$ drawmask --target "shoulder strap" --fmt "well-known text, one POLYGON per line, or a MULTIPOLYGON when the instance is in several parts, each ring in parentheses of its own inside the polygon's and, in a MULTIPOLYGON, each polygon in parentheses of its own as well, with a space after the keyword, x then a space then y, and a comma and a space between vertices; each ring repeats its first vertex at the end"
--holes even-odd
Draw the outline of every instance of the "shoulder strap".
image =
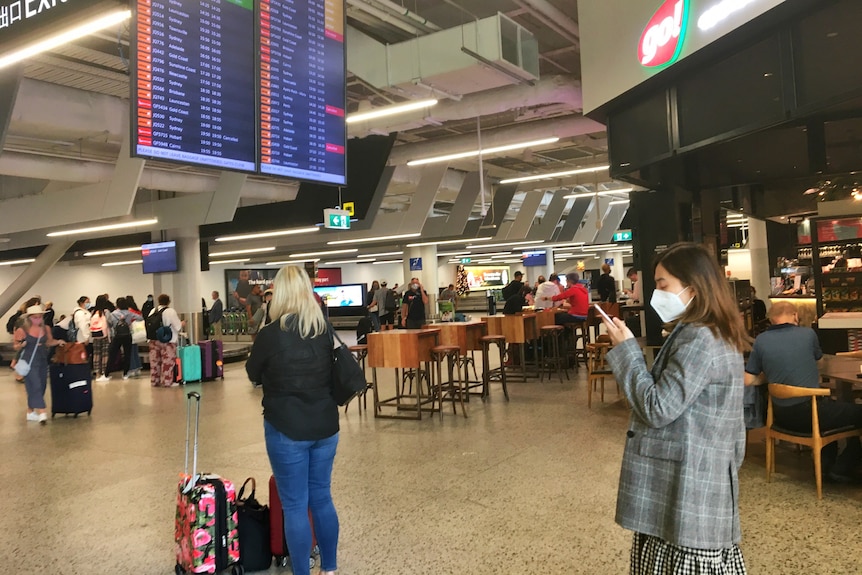
MULTIPOLYGON (((334 339, 338 341, 340 345, 345 345, 334 329, 331 323, 327 320, 328 330, 328 331, 330 335, 330 339, 334 339)), ((333 342, 333 348, 334 346, 334 340, 333 342)))

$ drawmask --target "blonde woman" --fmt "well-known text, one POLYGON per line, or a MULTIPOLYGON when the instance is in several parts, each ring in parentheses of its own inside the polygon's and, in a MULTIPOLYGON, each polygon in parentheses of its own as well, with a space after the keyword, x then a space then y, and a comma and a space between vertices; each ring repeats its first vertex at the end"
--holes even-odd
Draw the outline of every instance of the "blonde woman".
POLYGON ((284 530, 294 575, 308 575, 312 540, 308 520, 308 509, 312 515, 315 533, 321 554, 321 574, 328 575, 336 572, 339 521, 331 496, 331 474, 338 441, 339 424, 337 406, 331 395, 332 350, 333 344, 328 325, 314 296, 310 280, 303 268, 287 265, 276 274, 269 310, 273 322, 259 330, 246 366, 250 380, 261 384, 263 388, 264 427, 267 449, 284 511, 284 530))
POLYGON ((22 352, 20 359, 27 361, 31 367, 24 379, 27 394, 28 409, 25 420, 38 422, 45 424, 47 420, 46 405, 44 396, 47 386, 48 364, 48 347, 66 344, 52 337, 51 329, 46 326, 43 319, 44 311, 41 305, 36 304, 28 307, 23 315, 24 319, 22 325, 15 330, 13 344, 14 350, 22 352))

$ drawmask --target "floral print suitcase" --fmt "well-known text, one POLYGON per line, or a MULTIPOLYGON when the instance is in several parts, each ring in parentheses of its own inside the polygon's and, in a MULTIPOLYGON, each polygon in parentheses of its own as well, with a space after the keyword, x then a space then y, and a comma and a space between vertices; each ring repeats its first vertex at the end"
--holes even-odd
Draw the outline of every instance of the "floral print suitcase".
POLYGON ((243 575, 243 569, 240 563, 240 552, 237 522, 236 492, 233 483, 216 475, 197 475, 196 471, 200 401, 200 394, 191 391, 188 395, 188 414, 186 448, 186 471, 182 477, 177 490, 177 509, 175 519, 176 575, 205 573, 213 574, 230 568, 233 575, 243 575), (189 439, 191 427, 191 406, 193 402, 197 403, 194 437, 194 462, 191 475, 188 472, 189 439))

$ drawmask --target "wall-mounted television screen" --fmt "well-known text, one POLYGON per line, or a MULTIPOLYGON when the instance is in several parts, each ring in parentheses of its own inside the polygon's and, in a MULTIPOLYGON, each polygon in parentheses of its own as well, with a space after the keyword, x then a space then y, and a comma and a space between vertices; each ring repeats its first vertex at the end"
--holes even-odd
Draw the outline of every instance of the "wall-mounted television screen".
POLYGON ((142 245, 141 250, 143 269, 143 273, 165 273, 178 271, 178 266, 175 241, 164 242, 142 245))
POLYGON ((366 305, 367 284, 351 284, 320 286, 315 286, 314 290, 325 303, 331 316, 341 316, 364 315, 364 308, 366 305))
POLYGON ((547 251, 532 251, 522 253, 522 262, 525 267, 546 266, 547 264, 547 251))

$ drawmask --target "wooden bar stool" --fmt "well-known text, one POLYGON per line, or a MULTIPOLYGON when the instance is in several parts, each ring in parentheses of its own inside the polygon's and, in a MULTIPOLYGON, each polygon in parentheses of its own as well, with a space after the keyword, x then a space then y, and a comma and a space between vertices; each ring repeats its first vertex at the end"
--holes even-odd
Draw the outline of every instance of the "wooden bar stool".
POLYGON ((588 361, 587 346, 590 342, 589 331, 587 321, 572 322, 566 323, 564 326, 569 333, 569 339, 571 344, 568 348, 565 355, 566 359, 572 358, 576 372, 579 371, 579 365, 582 361, 586 367, 588 361))
POLYGON ((488 335, 480 338, 483 350, 483 389, 482 396, 483 400, 489 397, 490 384, 493 379, 501 382, 505 397, 508 402, 509 399, 506 382, 505 358, 506 338, 502 335, 488 335), (489 359, 490 349, 492 344, 497 345, 499 353, 500 367, 491 371, 489 359))
POLYGON ((561 383, 563 383, 562 374, 565 370, 566 379, 569 379, 568 371, 565 359, 561 353, 562 348, 561 341, 564 335, 564 327, 555 325, 544 326, 540 329, 541 345, 540 376, 540 381, 543 381, 546 369, 548 370, 549 380, 555 371, 558 375, 561 383))
MULTIPOLYGON (((366 374, 366 360, 368 353, 368 344, 358 344, 347 347, 348 349, 354 356, 362 368, 364 374, 366 374)), ((357 405, 360 412, 361 412, 363 408, 367 410, 367 393, 369 389, 372 389, 372 384, 367 381, 367 375, 366 378, 366 390, 361 395, 362 401, 361 405, 357 397, 357 405)), ((345 414, 349 407, 349 402, 345 407, 345 414)))
POLYGON ((431 359, 436 365, 436 380, 433 385, 439 405, 439 411, 441 421, 443 416, 442 412, 443 408, 444 395, 448 395, 452 400, 453 413, 457 413, 455 403, 456 395, 461 404, 462 412, 466 419, 467 415, 464 399, 466 392, 462 385, 462 380, 460 374, 460 369, 456 369, 460 355, 460 346, 439 345, 431 349, 431 359), (448 368, 448 379, 444 382, 442 374, 442 364, 445 360, 448 368))

